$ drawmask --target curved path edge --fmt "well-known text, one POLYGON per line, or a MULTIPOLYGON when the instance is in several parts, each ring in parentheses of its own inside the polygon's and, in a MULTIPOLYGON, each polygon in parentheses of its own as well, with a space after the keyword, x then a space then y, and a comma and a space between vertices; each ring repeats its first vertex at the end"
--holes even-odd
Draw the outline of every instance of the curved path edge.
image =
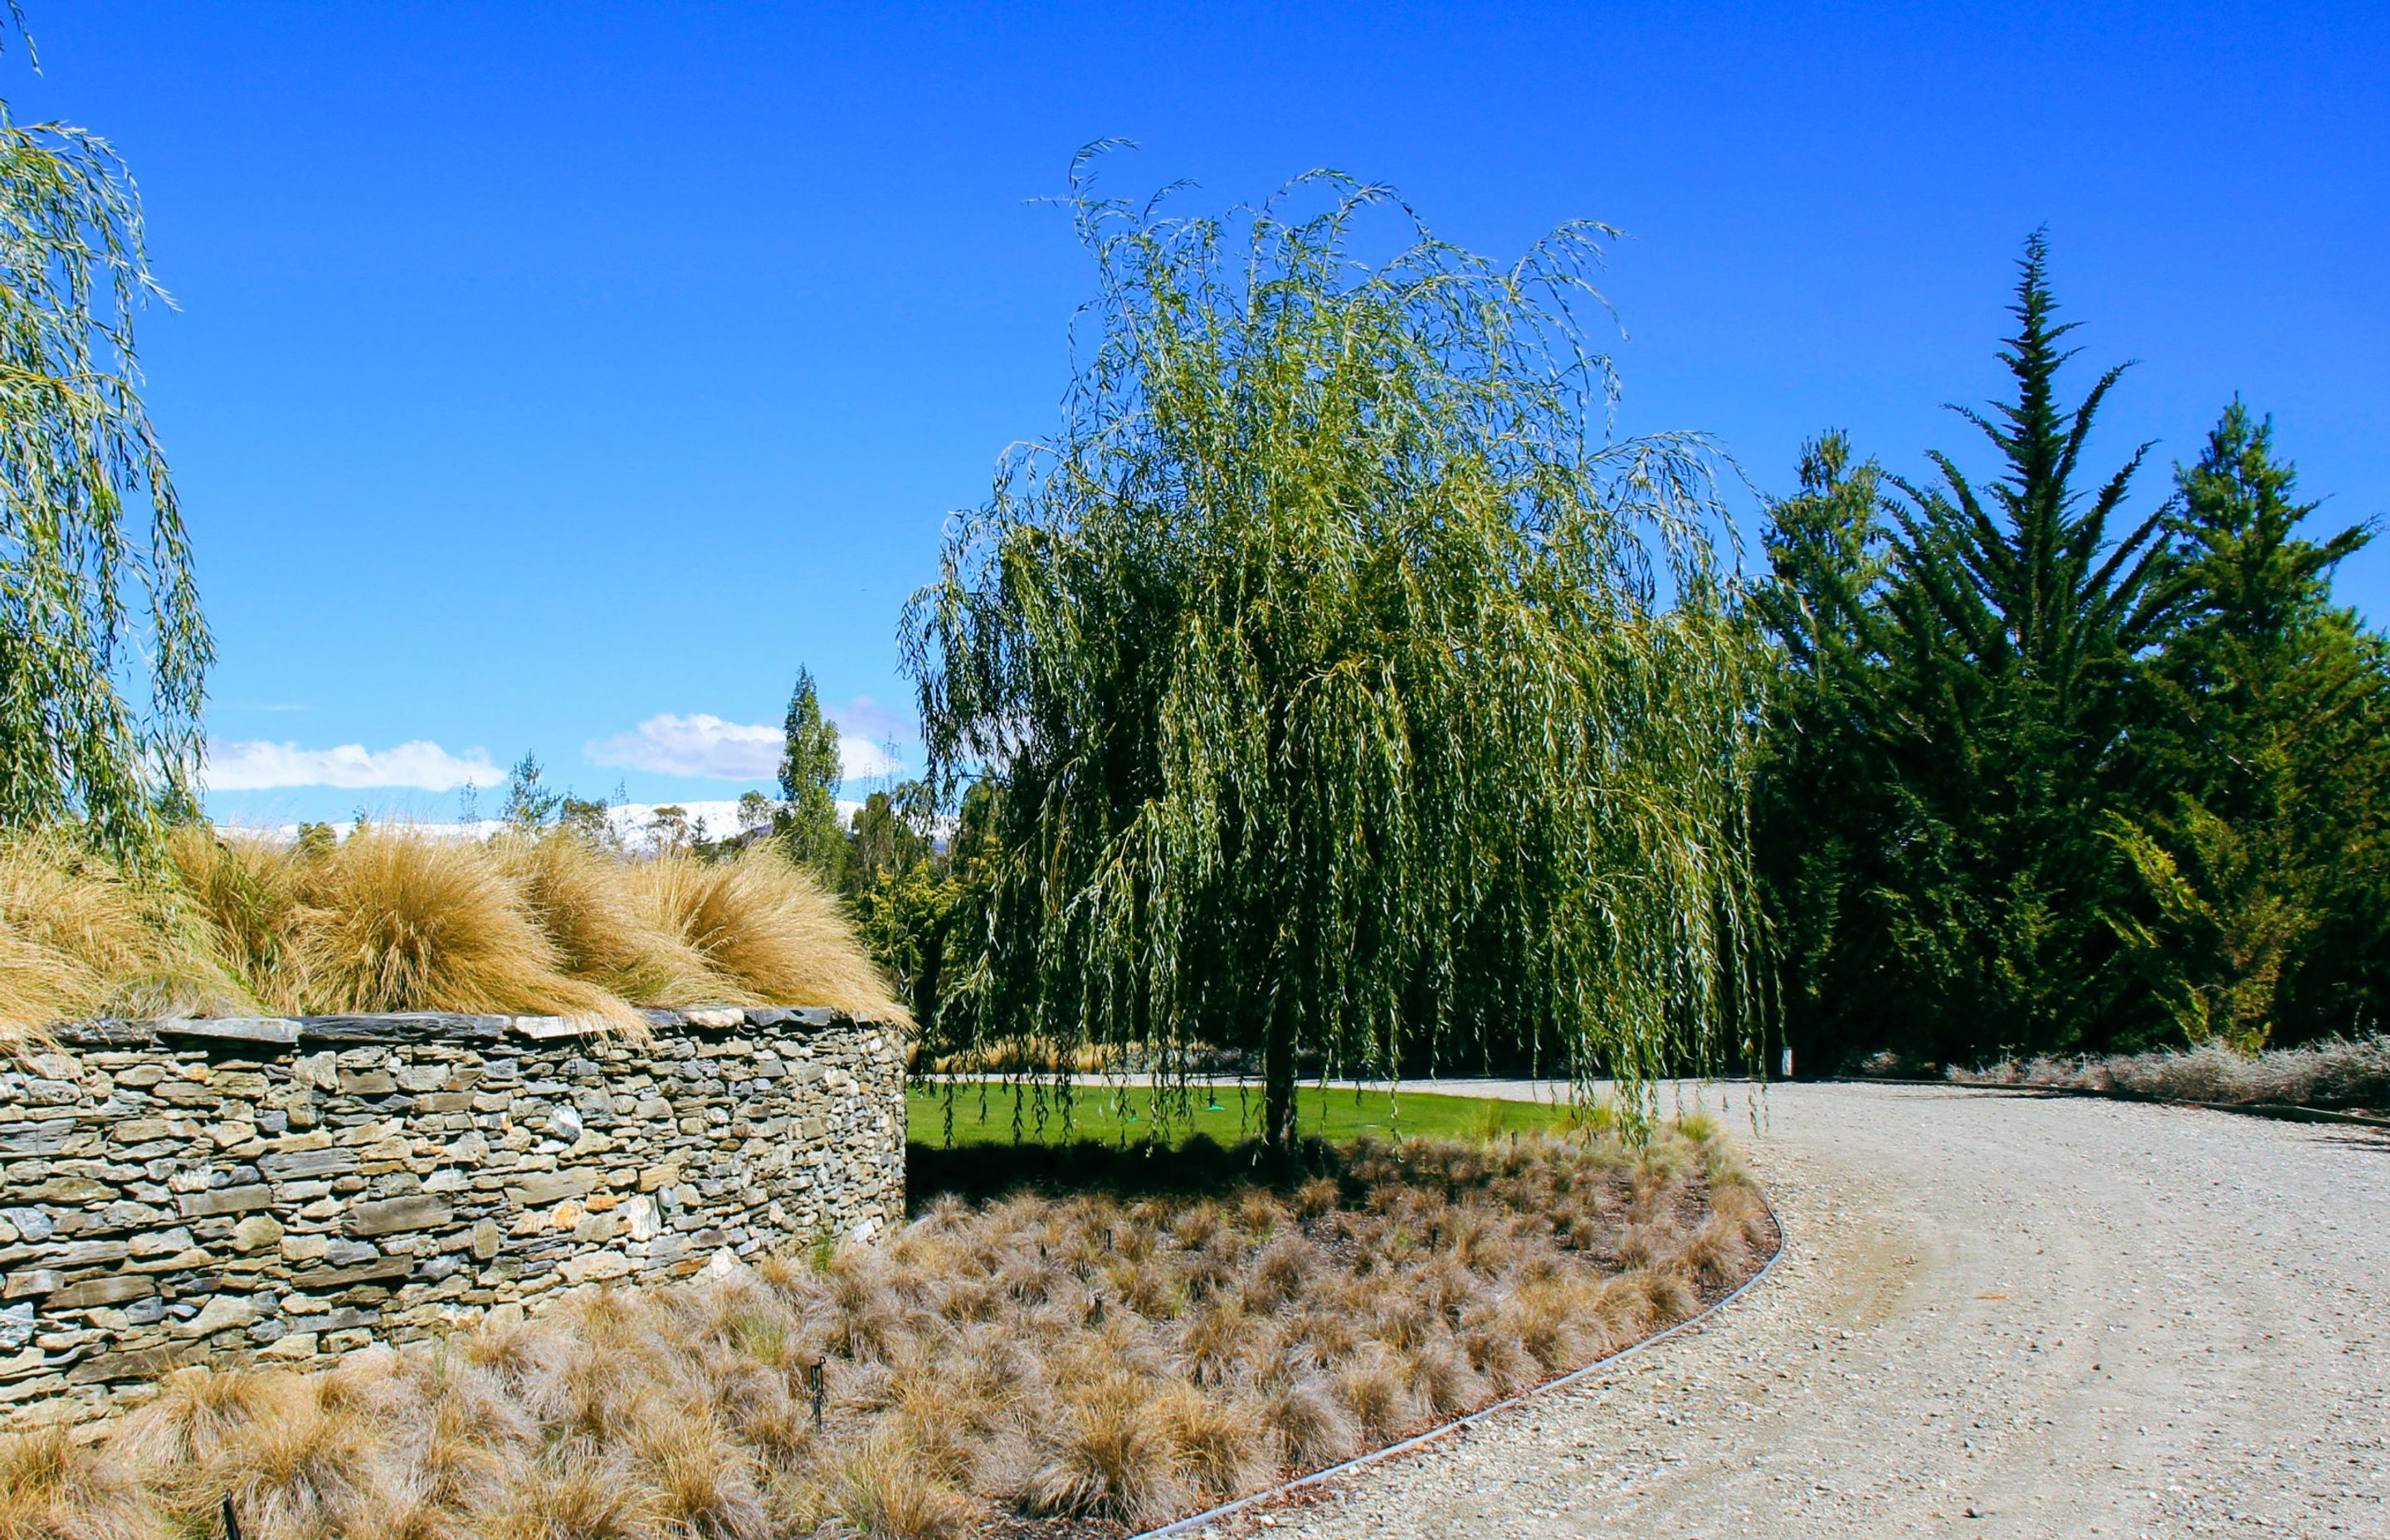
MULTIPOLYGON (((2372 1127, 2262 1119, 2102 1097, 2022 1096, 2007 1089, 1783 1083, 1768 1087, 1684 1084, 1663 1092, 1685 1110, 1725 1110, 1785 1234, 1764 1289, 1693 1332, 1660 1339, 1481 1428, 1306 1493, 1301 1502, 1214 1521, 1218 1532, 1341 1540, 1499 1534, 1507 1540, 1850 1540, 1894 1534, 1992 1540, 2283 1533, 2312 1537, 2390 1535, 2390 1421, 2381 1414, 2390 1359, 2390 1138, 2372 1127)), ((1412 1087, 1549 1100, 1549 1085, 1477 1081, 1412 1087)))

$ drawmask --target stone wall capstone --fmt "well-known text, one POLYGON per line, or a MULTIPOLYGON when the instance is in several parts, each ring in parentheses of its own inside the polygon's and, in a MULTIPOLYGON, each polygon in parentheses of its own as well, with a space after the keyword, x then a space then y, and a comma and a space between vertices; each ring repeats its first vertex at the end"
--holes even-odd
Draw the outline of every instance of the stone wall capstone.
POLYGON ((485 1317, 505 1321, 570 1291, 607 1283, 672 1281, 831 1235, 867 1238, 904 1215, 904 1038, 896 1029, 816 1009, 649 1011, 652 1036, 639 1043, 552 1018, 426 1015, 76 1023, 0 1066, 0 1427, 84 1417, 140 1400, 160 1373, 189 1363, 320 1366, 369 1343, 402 1343, 485 1317))

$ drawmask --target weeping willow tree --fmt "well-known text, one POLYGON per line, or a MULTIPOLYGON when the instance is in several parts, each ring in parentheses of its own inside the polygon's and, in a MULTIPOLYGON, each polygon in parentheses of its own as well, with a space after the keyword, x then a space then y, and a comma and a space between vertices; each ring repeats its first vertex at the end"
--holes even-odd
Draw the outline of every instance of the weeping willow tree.
POLYGON ((1193 218, 1097 197, 1086 156, 1073 167, 1072 210, 1099 288, 1081 320, 1094 332, 1054 440, 1009 454, 988 503, 954 522, 936 581, 912 597, 903 628, 934 778, 994 783, 997 844, 975 950, 939 1013, 947 1046, 1025 1043, 1065 1069, 1082 1045, 1135 1046, 1176 1087, 1196 1044, 1259 1054, 1266 1140, 1292 1137, 1298 1062, 1381 1076, 1493 1048, 1585 1085, 1615 1076, 1639 1113, 1654 1076, 1754 1056, 1748 781, 1756 682, 1700 440, 1601 438, 1615 381, 1580 330, 1600 227, 1564 226, 1508 269, 1439 241, 1386 190, 1314 173, 1261 208, 1193 218))
POLYGON ((123 855, 149 851, 161 817, 193 806, 203 674, 212 654, 191 573, 189 545, 166 464, 142 401, 132 320, 140 304, 159 293, 144 259, 138 198, 123 165, 105 140, 71 125, 18 123, 0 101, 0 827, 45 826, 77 820, 97 843, 123 855))

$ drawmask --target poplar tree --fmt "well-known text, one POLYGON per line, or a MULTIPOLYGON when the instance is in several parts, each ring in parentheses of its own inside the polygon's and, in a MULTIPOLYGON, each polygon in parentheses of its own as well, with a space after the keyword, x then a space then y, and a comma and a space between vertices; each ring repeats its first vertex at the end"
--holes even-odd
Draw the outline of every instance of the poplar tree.
POLYGON ((777 820, 778 831, 792 858, 817 870, 834 885, 842 872, 846 847, 834 796, 843 776, 838 726, 822 716, 816 686, 809 670, 801 666, 784 720, 784 748, 777 770, 783 802, 777 820))

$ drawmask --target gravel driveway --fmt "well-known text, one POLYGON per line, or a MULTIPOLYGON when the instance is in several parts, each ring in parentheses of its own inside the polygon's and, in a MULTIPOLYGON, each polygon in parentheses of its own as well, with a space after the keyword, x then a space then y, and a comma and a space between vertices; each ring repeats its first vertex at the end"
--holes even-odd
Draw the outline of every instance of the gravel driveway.
POLYGON ((1957 1089, 1790 1084, 1770 1091, 1754 1133, 1744 1088, 1717 1088, 1787 1228, 1789 1248, 1772 1277, 1701 1328, 1446 1444, 1334 1483, 1323 1499, 1239 1521, 1239 1532, 1330 1536, 2040 1536, 2252 1534, 2390 1535, 2390 1141, 2369 1128, 2280 1123, 2214 1112, 1957 1089))

